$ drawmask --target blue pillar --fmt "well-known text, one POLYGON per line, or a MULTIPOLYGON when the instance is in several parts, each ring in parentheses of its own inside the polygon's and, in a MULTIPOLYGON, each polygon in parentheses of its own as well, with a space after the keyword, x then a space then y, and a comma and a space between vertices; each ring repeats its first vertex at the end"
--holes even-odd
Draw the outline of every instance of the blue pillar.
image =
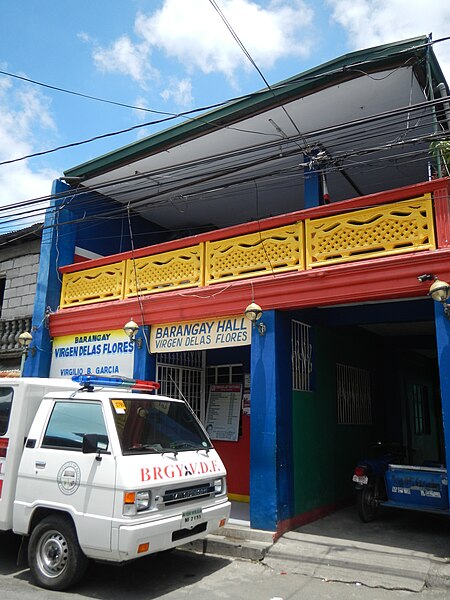
MULTIPOLYGON (((23 376, 47 377, 49 373, 52 353, 52 346, 48 326, 48 311, 55 311, 60 304, 61 284, 61 275, 58 267, 73 263, 76 237, 76 226, 73 222, 75 219, 73 213, 65 206, 71 196, 53 198, 49 207, 46 212, 42 236, 40 258, 31 332, 33 337, 29 353, 25 363, 23 376)), ((70 187, 58 180, 54 180, 52 190, 52 195, 57 196, 68 190, 70 187)))
POLYGON ((314 160, 317 150, 308 155, 304 154, 304 162, 307 163, 311 160, 311 167, 304 167, 304 208, 310 208, 315 207, 320 205, 322 200, 322 189, 320 172, 316 168, 314 160))
POLYGON ((150 354, 149 347, 149 338, 150 340, 149 332, 150 330, 148 326, 140 327, 140 329, 136 336, 137 339, 142 339, 142 344, 141 348, 135 347, 134 354, 134 363, 133 376, 135 379, 148 380, 154 381, 156 374, 156 355, 150 354))
POLYGON ((445 317, 442 305, 435 301, 435 315, 436 335, 438 355, 438 362, 440 379, 443 425, 444 433, 445 454, 447 469, 450 469, 450 320, 445 317))
POLYGON ((250 513, 251 527, 275 531, 280 522, 292 516, 293 501, 292 442, 292 398, 289 320, 283 315, 274 311, 264 311, 262 320, 268 328, 266 334, 261 337, 256 327, 252 330, 251 361, 251 427, 250 476, 250 513))

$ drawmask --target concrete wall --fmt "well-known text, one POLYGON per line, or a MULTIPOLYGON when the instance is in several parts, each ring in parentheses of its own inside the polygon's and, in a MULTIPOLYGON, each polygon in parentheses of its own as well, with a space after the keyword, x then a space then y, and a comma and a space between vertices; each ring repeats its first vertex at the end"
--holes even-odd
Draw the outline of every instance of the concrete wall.
POLYGON ((32 315, 33 311, 40 251, 40 239, 24 242, 20 246, 16 244, 6 245, 0 252, 0 277, 4 277, 6 281, 3 304, 0 316, 1 319, 13 319, 32 315))

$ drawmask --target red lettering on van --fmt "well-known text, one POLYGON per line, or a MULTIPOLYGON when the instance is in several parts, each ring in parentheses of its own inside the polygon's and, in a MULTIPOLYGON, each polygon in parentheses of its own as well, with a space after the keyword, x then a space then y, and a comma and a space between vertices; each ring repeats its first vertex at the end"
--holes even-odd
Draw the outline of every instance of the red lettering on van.
POLYGON ((149 469, 147 468, 141 468, 141 482, 148 481, 151 479, 149 469))
POLYGON ((154 473, 154 480, 161 479, 163 479, 163 477, 161 473, 161 467, 157 466, 156 465, 153 469, 154 473))

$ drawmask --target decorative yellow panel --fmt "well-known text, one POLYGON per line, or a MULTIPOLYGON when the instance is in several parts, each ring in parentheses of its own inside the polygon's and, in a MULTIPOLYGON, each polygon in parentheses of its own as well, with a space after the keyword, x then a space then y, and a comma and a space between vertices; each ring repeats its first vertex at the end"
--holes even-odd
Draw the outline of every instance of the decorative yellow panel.
POLYGON ((427 194, 422 197, 414 199, 317 219, 307 219, 306 224, 306 251, 307 268, 370 258, 382 255, 390 255, 414 251, 435 249, 435 242, 431 196, 427 194))
POLYGON ((99 267, 92 268, 72 273, 63 274, 60 308, 65 308, 102 301, 123 299, 123 291, 125 267, 125 261, 121 262, 99 267))
POLYGON ((291 225, 212 242, 206 242, 206 285, 214 283, 294 270, 305 268, 302 250, 303 244, 303 223, 295 223, 291 225))
POLYGON ((125 297, 140 295, 203 285, 203 261, 204 243, 195 246, 134 259, 128 259, 126 269, 125 297))

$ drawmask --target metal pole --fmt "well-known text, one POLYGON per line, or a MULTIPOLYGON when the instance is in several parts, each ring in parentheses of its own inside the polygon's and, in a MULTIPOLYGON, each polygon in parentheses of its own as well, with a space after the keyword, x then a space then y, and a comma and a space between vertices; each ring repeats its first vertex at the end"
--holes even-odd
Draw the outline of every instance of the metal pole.
POLYGON ((22 377, 26 358, 28 353, 28 351, 27 347, 24 346, 22 350, 21 360, 20 369, 20 377, 22 377))

